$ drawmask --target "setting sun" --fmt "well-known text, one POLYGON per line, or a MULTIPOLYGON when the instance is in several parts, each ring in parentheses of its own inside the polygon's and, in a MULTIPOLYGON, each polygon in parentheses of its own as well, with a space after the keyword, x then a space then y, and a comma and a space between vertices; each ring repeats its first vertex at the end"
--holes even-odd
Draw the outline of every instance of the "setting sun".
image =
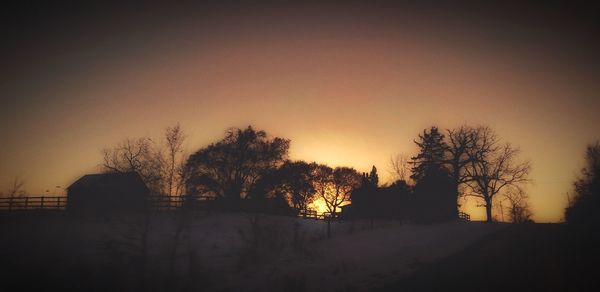
MULTIPOLYGON (((329 212, 325 200, 322 198, 318 198, 312 202, 309 206, 309 209, 312 210, 316 211, 319 215, 329 212)), ((343 206, 350 204, 348 203, 350 202, 345 202, 340 205, 340 207, 343 206)))

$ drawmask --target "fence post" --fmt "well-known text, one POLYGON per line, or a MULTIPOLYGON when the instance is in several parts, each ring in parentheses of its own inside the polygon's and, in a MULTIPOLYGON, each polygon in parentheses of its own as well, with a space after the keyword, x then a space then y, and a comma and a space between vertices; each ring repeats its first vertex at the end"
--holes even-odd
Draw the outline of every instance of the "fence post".
POLYGON ((60 210, 61 206, 61 197, 57 197, 56 205, 56 209, 59 210, 60 210))
POLYGON ((331 215, 329 216, 327 216, 327 238, 331 238, 331 215))
POLYGON ((41 197, 40 209, 42 209, 43 211, 44 207, 44 196, 41 197))
POLYGON ((28 203, 29 197, 25 197, 25 207, 24 205, 25 210, 28 210, 28 203))
POLYGON ((10 212, 12 211, 13 199, 12 195, 9 199, 9 203, 8 210, 10 212))

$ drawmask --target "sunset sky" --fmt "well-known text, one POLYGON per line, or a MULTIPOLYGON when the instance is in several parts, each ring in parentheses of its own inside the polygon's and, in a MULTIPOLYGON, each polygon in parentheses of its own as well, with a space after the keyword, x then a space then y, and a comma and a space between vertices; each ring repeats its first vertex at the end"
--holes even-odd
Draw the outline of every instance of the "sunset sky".
MULTIPOLYGON (((0 111, 0 189, 5 190, 14 178, 24 179, 29 194, 57 193, 55 186, 66 187, 82 174, 98 171, 102 158, 101 149, 129 137, 160 137, 164 128, 179 122, 188 135, 187 148, 189 153, 222 137, 226 128, 252 125, 273 135, 292 139, 290 158, 349 166, 364 172, 377 165, 383 181, 388 181, 388 159, 397 153, 415 154, 414 138, 425 128, 436 125, 443 129, 463 125, 490 125, 502 139, 522 148, 521 158, 533 161, 532 183, 528 188, 536 222, 560 221, 572 182, 583 166, 585 145, 600 139, 598 43, 595 15, 584 7, 544 2, 524 6, 513 3, 488 7, 472 4, 426 5, 349 1, 324 4, 257 4, 229 2, 181 7, 98 6, 93 8, 23 7, 5 18, 0 111)), ((468 208, 474 217, 483 216, 483 208, 468 208)))

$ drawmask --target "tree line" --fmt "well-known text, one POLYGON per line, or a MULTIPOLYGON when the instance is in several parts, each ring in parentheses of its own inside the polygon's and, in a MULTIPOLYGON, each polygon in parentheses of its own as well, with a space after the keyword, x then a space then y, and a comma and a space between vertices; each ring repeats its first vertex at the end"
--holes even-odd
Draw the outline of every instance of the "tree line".
POLYGON ((600 205, 600 142, 588 145, 585 153, 586 165, 581 171, 580 175, 573 184, 575 193, 574 197, 568 197, 568 205, 565 211, 565 220, 571 225, 588 230, 597 230, 598 223, 600 222, 600 216, 598 212, 600 205))
POLYGON ((289 160, 290 139, 272 137, 262 130, 257 130, 252 127, 227 129, 223 138, 188 155, 184 148, 185 134, 179 125, 167 128, 161 141, 145 137, 126 140, 114 146, 103 150, 103 169, 107 172, 137 171, 155 196, 183 196, 196 199, 210 198, 217 199, 224 207, 238 205, 242 202, 263 202, 270 199, 282 201, 297 212, 307 212, 314 200, 321 199, 330 213, 335 214, 341 212, 341 207, 352 202, 355 209, 374 207, 373 201, 384 201, 388 198, 398 204, 402 204, 400 197, 415 197, 422 202, 414 206, 421 211, 446 212, 442 217, 456 217, 458 198, 474 197, 486 209, 486 221, 493 221, 492 209, 498 197, 509 200, 511 221, 527 221, 531 215, 528 208, 524 186, 529 182, 531 162, 519 159, 520 149, 508 143, 504 143, 490 127, 477 127, 463 126, 443 132, 436 126, 424 130, 414 141, 419 150, 416 154, 408 159, 403 155, 392 159, 391 167, 397 178, 393 183, 380 185, 377 170, 374 165, 370 175, 362 174, 350 167, 332 167, 321 163, 289 160), (441 209, 432 206, 446 206, 441 209))

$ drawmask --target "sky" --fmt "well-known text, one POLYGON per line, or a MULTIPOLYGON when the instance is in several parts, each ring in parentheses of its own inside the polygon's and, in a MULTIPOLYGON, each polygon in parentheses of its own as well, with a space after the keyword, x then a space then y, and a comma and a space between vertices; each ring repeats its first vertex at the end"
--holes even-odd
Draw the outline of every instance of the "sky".
MULTIPOLYGON (((421 131, 434 125, 444 129, 464 125, 490 125, 503 140, 522 149, 520 158, 532 161, 532 183, 527 187, 536 222, 560 222, 572 184, 583 165, 586 145, 600 139, 598 34, 597 23, 588 2, 566 4, 558 1, 508 2, 493 5, 467 1, 450 3, 378 1, 308 2, 248 2, 218 1, 181 6, 155 5, 149 7, 101 2, 93 6, 39 6, 31 4, 4 12, 0 104, 0 189, 6 189, 15 178, 25 181, 25 189, 32 194, 57 194, 84 173, 97 172, 102 161, 101 150, 130 137, 160 137, 165 128, 179 122, 188 136, 186 147, 190 153, 222 137, 226 128, 252 125, 274 136, 291 139, 290 157, 369 171, 374 164, 385 182, 391 179, 388 173, 390 156, 400 153, 411 155, 417 150, 413 141, 421 131)), ((464 208, 476 218, 482 218, 484 211, 473 200, 464 208)))

